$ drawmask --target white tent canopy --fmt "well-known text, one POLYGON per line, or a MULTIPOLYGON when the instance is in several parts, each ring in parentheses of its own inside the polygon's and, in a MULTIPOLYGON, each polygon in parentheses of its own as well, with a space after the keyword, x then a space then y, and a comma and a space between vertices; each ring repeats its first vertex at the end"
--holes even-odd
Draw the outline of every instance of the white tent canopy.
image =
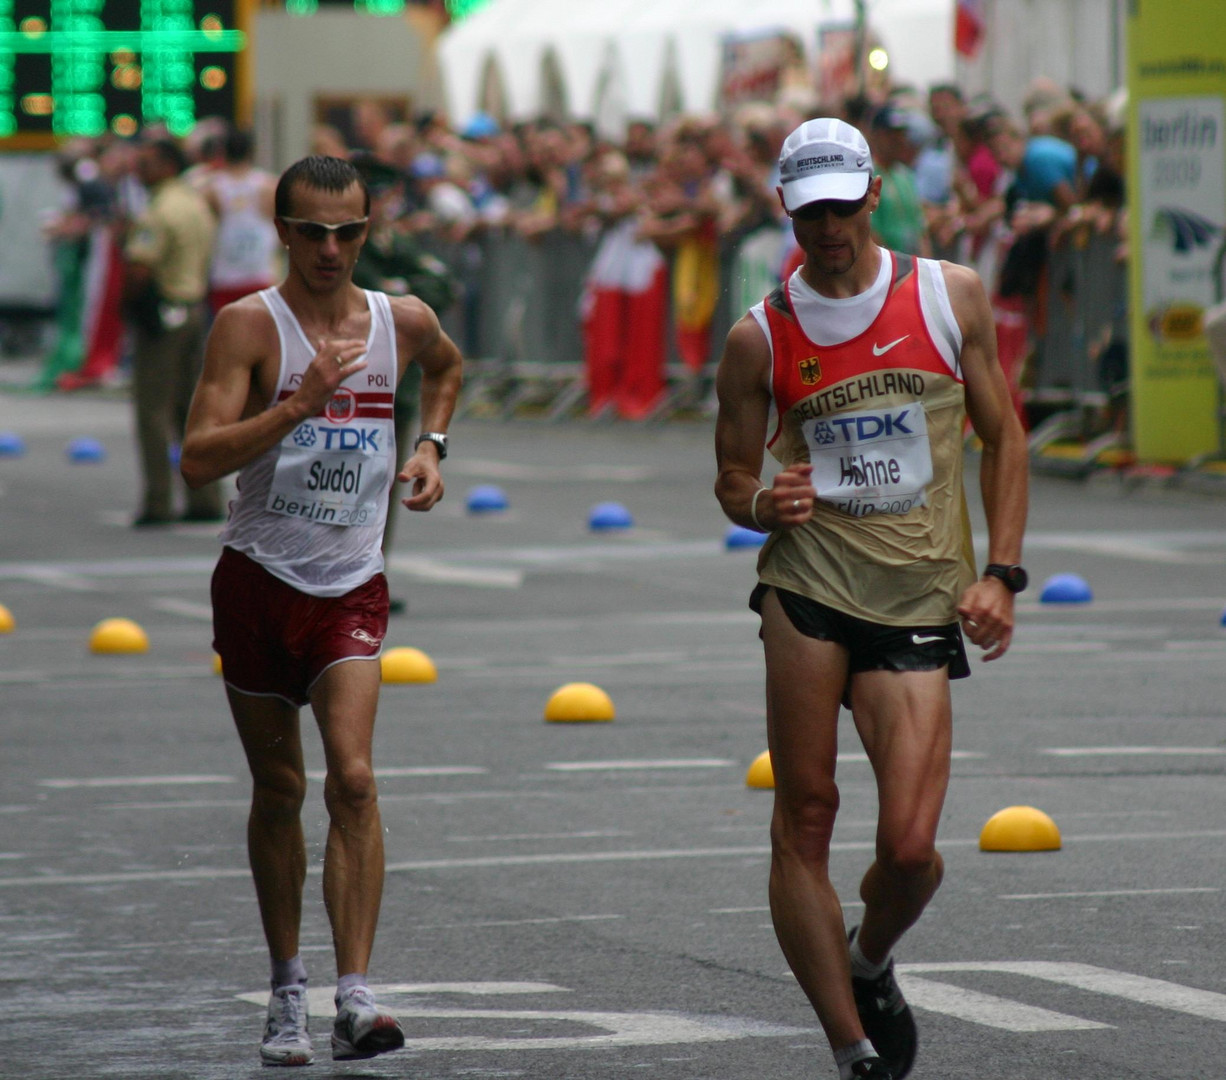
MULTIPOLYGON (((716 108, 724 36, 786 30, 798 39, 814 62, 822 28, 854 26, 855 0, 580 0, 495 0, 446 32, 439 45, 451 119, 460 126, 486 106, 491 96, 501 99, 505 114, 512 119, 529 119, 551 111, 594 121, 610 115, 658 117, 672 109, 704 113, 716 108)), ((869 24, 888 51, 895 79, 921 85, 953 77, 952 23, 954 0, 867 0, 869 24)))

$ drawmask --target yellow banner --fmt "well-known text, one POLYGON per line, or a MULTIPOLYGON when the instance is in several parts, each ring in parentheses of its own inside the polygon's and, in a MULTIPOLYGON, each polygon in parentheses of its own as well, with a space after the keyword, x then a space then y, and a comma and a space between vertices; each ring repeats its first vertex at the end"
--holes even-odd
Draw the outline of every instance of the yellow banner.
POLYGON ((1131 0, 1128 23, 1130 300, 1132 435, 1136 455, 1144 461, 1180 463, 1219 449, 1221 439, 1219 382, 1203 331, 1203 311, 1222 298, 1222 265, 1226 239, 1226 5, 1222 0, 1131 0))

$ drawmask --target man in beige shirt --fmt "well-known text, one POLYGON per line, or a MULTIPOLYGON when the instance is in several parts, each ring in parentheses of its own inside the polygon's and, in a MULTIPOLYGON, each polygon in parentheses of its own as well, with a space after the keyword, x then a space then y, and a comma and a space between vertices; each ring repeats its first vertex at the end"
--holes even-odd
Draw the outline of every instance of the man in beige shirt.
MULTIPOLYGON (((134 331, 132 386, 143 479, 143 502, 133 524, 138 527, 167 524, 174 519, 170 443, 181 443, 192 394, 200 370, 206 324, 204 307, 216 222, 206 200, 179 177, 187 162, 177 143, 166 137, 146 142, 139 151, 137 173, 150 194, 149 204, 133 225, 125 247, 125 314, 134 331)), ((184 521, 219 521, 223 516, 220 487, 215 483, 187 492, 184 521)))

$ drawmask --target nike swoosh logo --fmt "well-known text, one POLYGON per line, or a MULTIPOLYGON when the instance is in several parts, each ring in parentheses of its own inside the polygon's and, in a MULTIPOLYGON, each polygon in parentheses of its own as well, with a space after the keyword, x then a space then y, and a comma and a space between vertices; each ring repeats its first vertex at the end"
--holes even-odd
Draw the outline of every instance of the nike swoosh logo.
POLYGON ((926 635, 912 634, 912 642, 917 645, 945 641, 944 635, 926 635))
POLYGON ((862 158, 857 158, 856 163, 856 168, 863 168, 867 160, 866 158, 860 157, 862 158))
POLYGON ((883 355, 887 352, 907 339, 911 335, 904 335, 904 336, 883 346, 878 346, 875 342, 873 346, 873 355, 878 357, 883 355))

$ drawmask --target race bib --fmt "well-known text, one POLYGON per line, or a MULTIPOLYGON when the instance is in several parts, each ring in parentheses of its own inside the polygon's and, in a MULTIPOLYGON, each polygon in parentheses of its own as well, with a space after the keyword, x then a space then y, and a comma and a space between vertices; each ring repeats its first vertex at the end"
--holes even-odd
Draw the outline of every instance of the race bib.
POLYGON ((925 410, 919 401, 891 408, 858 411, 804 421, 802 428, 813 466, 812 482, 820 499, 855 517, 877 514, 904 514, 926 503, 926 489, 934 477, 925 410))
POLYGON ((389 488, 389 448, 393 433, 390 421, 370 420, 340 424, 318 417, 303 422, 283 440, 266 506, 270 512, 338 526, 368 525, 377 522, 386 502, 389 488))

